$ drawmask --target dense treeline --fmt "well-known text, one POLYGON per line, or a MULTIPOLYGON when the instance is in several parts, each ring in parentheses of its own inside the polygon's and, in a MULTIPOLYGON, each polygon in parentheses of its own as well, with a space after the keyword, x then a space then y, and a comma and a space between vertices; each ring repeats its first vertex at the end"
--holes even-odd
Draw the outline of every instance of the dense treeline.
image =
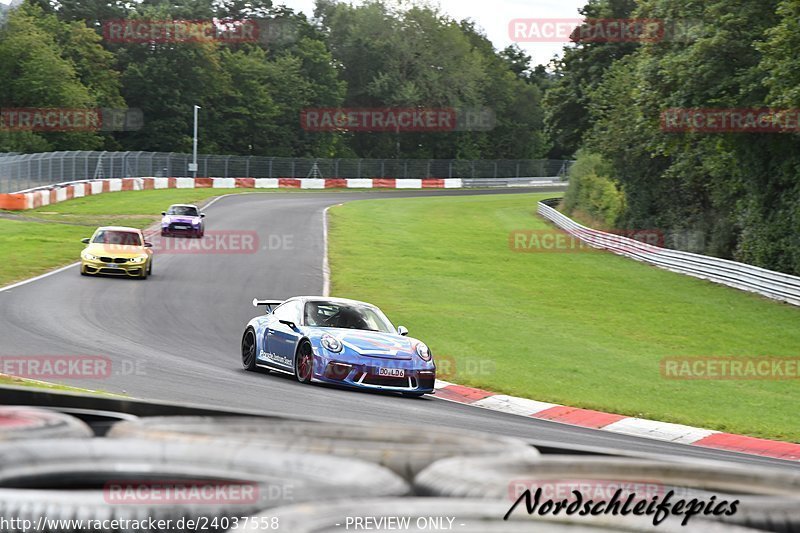
POLYGON ((15 0, 22 3, 10 10, 0 4, 0 108, 137 108, 144 111, 144 127, 137 131, 103 133, 90 131, 63 133, 0 131, 0 151, 103 150, 190 151, 193 104, 201 105, 201 152, 277 156, 494 159, 499 158, 577 158, 566 207, 589 214, 608 227, 663 230, 672 245, 800 275, 800 146, 797 133, 672 133, 661 130, 661 113, 668 108, 800 108, 800 4, 795 0, 589 0, 582 13, 588 18, 662 20, 674 25, 663 39, 638 42, 577 42, 565 47, 563 58, 548 66, 533 67, 529 56, 515 46, 498 51, 472 21, 455 21, 423 2, 401 8, 389 0, 369 0, 356 6, 329 0, 317 0, 313 19, 266 0, 15 0), (321 107, 492 108, 497 116, 493 131, 422 133, 309 132, 301 128, 301 110, 321 107), (265 37, 254 42, 218 41, 167 43, 111 42, 103 36, 103 22, 119 19, 209 19, 266 20, 265 37))
MULTIPOLYGON (((699 3, 682 0, 590 0, 584 11, 587 16, 689 21, 678 35, 643 43, 583 43, 567 50, 557 69, 557 79, 545 98, 546 126, 554 142, 554 155, 569 155, 580 149, 568 205, 621 228, 661 228, 669 235, 701 235, 700 251, 790 273, 800 274, 800 140, 796 128, 778 133, 737 133, 665 132, 661 126, 662 111, 673 108, 769 108, 783 110, 800 109, 800 4, 795 0, 705 0, 699 3)), ((687 239, 675 238, 674 246, 683 246, 687 239)))
POLYGON ((545 76, 530 70, 530 58, 514 47, 500 52, 471 23, 453 21, 430 6, 400 8, 377 0, 354 7, 328 0, 317 0, 314 20, 267 0, 140 0, 27 0, 6 14, 0 35, 0 108, 42 108, 129 107, 143 110, 144 127, 137 131, 109 133, 0 132, 0 151, 98 150, 190 151, 193 105, 201 106, 201 150, 206 153, 282 156, 451 158, 536 158, 546 155, 540 99, 545 76), (498 122, 493 131, 405 133, 308 132, 300 126, 303 108, 492 108, 498 122), (256 20, 261 31, 255 40, 206 40, 202 42, 122 42, 104 37, 104 24, 121 19, 168 20, 204 20, 211 19, 256 20))

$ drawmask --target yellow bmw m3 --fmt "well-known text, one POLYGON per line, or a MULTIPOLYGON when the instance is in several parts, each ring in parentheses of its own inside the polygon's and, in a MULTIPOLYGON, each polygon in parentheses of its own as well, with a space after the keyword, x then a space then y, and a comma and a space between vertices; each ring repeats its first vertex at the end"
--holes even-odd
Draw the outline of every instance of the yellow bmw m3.
POLYGON ((144 236, 140 230, 134 228, 110 226, 98 228, 91 238, 82 239, 83 243, 88 245, 81 253, 81 275, 87 275, 104 274, 145 279, 152 273, 153 253, 151 243, 145 241, 144 236))

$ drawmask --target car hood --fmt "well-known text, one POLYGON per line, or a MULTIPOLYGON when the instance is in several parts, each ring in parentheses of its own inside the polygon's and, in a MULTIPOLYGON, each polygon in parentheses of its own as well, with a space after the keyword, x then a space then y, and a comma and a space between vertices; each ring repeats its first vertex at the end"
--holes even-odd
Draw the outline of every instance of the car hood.
POLYGON ((146 248, 139 246, 115 245, 96 243, 92 243, 85 248, 85 251, 96 256, 103 256, 129 258, 139 256, 146 253, 146 248))
POLYGON ((415 339, 387 333, 348 329, 327 328, 319 330, 320 335, 327 333, 337 338, 348 348, 362 355, 381 357, 408 357, 414 354, 416 344, 420 342, 415 339))

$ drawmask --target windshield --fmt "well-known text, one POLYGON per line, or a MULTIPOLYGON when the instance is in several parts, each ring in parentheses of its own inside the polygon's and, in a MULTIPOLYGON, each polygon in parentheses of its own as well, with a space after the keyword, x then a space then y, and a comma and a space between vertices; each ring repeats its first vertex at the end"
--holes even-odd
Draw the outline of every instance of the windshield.
POLYGON ((113 230, 99 230, 95 236, 92 242, 102 244, 109 244, 125 246, 141 246, 142 244, 139 234, 134 232, 113 230))
POLYGON ((197 210, 195 207, 183 206, 173 206, 169 208, 167 215, 190 216, 198 216, 197 210))
POLYGON ((377 331, 388 333, 394 333, 395 329, 388 319, 376 308, 365 305, 329 302, 308 302, 305 307, 305 324, 309 326, 377 331))

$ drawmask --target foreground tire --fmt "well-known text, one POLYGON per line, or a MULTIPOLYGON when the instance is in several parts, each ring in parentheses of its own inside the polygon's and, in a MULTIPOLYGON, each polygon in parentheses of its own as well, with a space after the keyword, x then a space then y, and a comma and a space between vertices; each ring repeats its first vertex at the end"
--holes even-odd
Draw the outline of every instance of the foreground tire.
POLYGON ((411 480, 416 473, 439 459, 456 456, 518 456, 534 460, 539 457, 538 451, 517 439, 452 429, 383 424, 350 423, 344 424, 302 421, 290 421, 263 419, 248 417, 148 417, 115 425, 108 434, 113 438, 142 438, 175 441, 205 442, 212 441, 239 444, 254 443, 276 454, 287 452, 330 454, 341 457, 355 457, 382 465, 411 480))
POLYGON ((90 438, 94 434, 89 426, 77 418, 54 411, 22 406, 0 406, 0 441, 10 441, 26 439, 65 438, 90 438))
MULTIPOLYGON (((35 441, 0 444, 0 517, 37 521, 42 515, 52 520, 79 518, 83 519, 172 520, 243 516, 273 507, 307 501, 330 499, 344 493, 353 498, 363 498, 376 494, 384 496, 404 496, 409 486, 389 470, 362 461, 345 459, 332 461, 326 456, 289 454, 270 456, 258 448, 217 446, 208 444, 113 440, 103 438, 83 440, 35 441), (168 492, 164 487, 194 487, 199 493, 176 497, 177 491, 168 492)), ((172 531, 189 530, 173 526, 172 531)), ((224 525, 213 529, 220 530, 231 526, 224 525)), ((57 531, 75 531, 68 528, 57 531)))
POLYGON ((655 527, 651 520, 629 517, 591 517, 569 516, 544 516, 512 515, 508 521, 502 520, 509 507, 505 502, 467 499, 427 498, 405 498, 397 499, 346 501, 342 500, 314 505, 304 504, 274 509, 254 517, 246 523, 241 522, 229 531, 253 531, 253 524, 274 522, 280 529, 294 533, 331 533, 369 528, 355 526, 353 519, 368 517, 374 525, 382 519, 400 520, 407 519, 403 527, 372 528, 381 531, 396 530, 414 532, 444 530, 465 533, 541 533, 557 532, 584 533, 623 532, 696 533, 746 533, 754 530, 705 521, 700 519, 690 521, 686 527, 669 520, 655 527))
MULTIPOLYGON (((665 462, 626 458, 558 456, 544 456, 538 462, 504 458, 455 458, 439 461, 420 473, 414 480, 416 494, 458 498, 469 497, 514 502, 525 489, 560 490, 568 494, 576 488, 589 491, 587 500, 599 492, 610 498, 617 488, 639 486, 650 497, 657 495, 663 498, 672 489, 675 498, 690 499, 696 497, 707 501, 714 495, 719 500, 740 500, 737 513, 729 517, 719 517, 714 520, 781 532, 800 531, 800 474, 776 469, 735 467, 725 463, 707 461, 665 462)), ((519 512, 523 512, 524 504, 520 504, 519 512)))

